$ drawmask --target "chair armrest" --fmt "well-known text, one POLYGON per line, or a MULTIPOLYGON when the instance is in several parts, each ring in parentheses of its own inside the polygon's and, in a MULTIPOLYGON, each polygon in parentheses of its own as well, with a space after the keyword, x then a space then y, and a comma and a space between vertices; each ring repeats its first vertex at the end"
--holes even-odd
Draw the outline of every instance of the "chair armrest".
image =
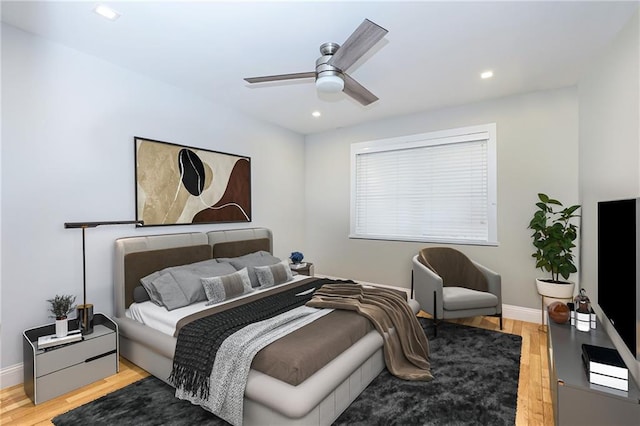
POLYGON ((442 278, 419 261, 417 255, 412 258, 412 275, 415 300, 419 303, 422 310, 441 319, 444 313, 442 304, 443 292, 443 283, 442 278), (434 311, 434 291, 435 296, 437 312, 434 311))
POLYGON ((498 298, 498 313, 502 313, 501 287, 501 275, 482 265, 472 260, 472 262, 483 274, 486 278, 488 283, 488 291, 493 294, 498 298))

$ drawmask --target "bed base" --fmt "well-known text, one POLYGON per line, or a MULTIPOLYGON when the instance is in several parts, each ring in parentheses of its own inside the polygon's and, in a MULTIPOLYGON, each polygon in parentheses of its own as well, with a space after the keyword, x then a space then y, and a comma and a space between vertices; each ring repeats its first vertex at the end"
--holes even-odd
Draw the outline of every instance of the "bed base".
MULTIPOLYGON (((248 397, 244 397, 244 408, 243 425, 274 425, 283 426, 306 425, 331 425, 339 416, 377 376, 385 367, 383 349, 379 347, 368 356, 349 374, 317 404, 300 417, 293 418, 276 411, 258 400, 254 400, 248 397)), ((125 358, 144 369, 154 376, 166 382, 171 372, 172 366, 172 360, 137 342, 121 336, 120 341, 120 354, 125 358)), ((249 374, 247 394, 251 395, 251 388, 260 389, 267 383, 272 386, 274 379, 253 370, 249 374)), ((308 410, 303 407, 307 403, 297 404, 294 397, 291 401, 291 392, 281 393, 275 391, 268 393, 276 398, 289 398, 288 404, 292 411, 308 410)), ((358 342, 345 357, 349 357, 360 350, 358 344, 364 347, 377 346, 375 337, 382 340, 379 335, 368 336, 368 342, 358 342)), ((336 366, 327 365, 315 375, 327 374, 327 370, 335 370, 336 366)), ((258 399, 265 399, 260 397, 265 392, 253 392, 258 399)), ((301 390, 296 394, 303 397, 305 391, 301 390)), ((284 388, 292 386, 282 382, 284 388)), ((333 364, 341 363, 336 359, 333 364)))

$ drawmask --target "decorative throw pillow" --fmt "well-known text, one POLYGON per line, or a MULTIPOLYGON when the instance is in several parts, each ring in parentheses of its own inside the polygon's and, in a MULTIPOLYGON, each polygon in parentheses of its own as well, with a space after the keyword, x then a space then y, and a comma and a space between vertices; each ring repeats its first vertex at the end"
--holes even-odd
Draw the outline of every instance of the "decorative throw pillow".
POLYGON ((268 266, 256 266, 254 269, 256 276, 261 288, 265 288, 284 283, 293 279, 293 275, 287 260, 284 260, 276 264, 268 266))
POLYGON ((247 267, 231 274, 217 277, 202 278, 201 282, 209 301, 206 306, 221 302, 228 299, 248 293, 253 291, 249 277, 247 267))
POLYGON ((275 264, 282 260, 265 251, 261 251, 238 257, 225 259, 219 258, 218 261, 221 262, 225 261, 231 264, 236 270, 240 270, 244 268, 247 268, 252 287, 259 287, 260 285, 256 276, 254 268, 257 266, 267 266, 275 264))

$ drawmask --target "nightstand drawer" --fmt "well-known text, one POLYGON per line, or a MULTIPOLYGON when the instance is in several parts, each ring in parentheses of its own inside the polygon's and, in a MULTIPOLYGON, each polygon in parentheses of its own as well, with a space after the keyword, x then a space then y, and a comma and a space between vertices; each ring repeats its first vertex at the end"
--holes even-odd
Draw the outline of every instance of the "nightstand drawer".
MULTIPOLYGON (((36 399, 38 403, 46 401, 111 375, 116 374, 117 370, 117 354, 115 353, 95 359, 89 362, 82 362, 67 368, 62 369, 36 379, 36 386, 37 392, 36 399)), ((72 345, 74 348, 79 345, 72 345)))
POLYGON ((45 352, 37 355, 36 374, 37 378, 73 365, 84 363, 88 359, 102 355, 108 352, 113 351, 116 346, 116 333, 111 331, 109 333, 94 337, 90 337, 80 342, 45 352))

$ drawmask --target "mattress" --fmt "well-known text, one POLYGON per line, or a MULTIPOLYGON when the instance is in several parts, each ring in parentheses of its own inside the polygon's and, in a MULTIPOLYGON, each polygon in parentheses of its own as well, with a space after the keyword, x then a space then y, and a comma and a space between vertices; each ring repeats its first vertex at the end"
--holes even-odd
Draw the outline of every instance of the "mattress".
POLYGON ((170 336, 174 336, 177 324, 184 318, 211 308, 212 307, 220 307, 230 303, 235 302, 260 293, 267 294, 282 286, 307 279, 309 277, 302 275, 296 275, 293 280, 287 283, 265 289, 256 289, 255 292, 244 294, 236 298, 228 300, 212 305, 207 306, 207 301, 200 302, 180 308, 169 311, 164 307, 156 305, 150 301, 139 303, 132 303, 129 308, 125 310, 125 316, 147 326, 170 336))
MULTIPOLYGON (((294 386, 300 384, 374 329, 368 319, 354 312, 338 310, 330 313, 283 337, 268 345, 257 353, 251 365, 252 369, 294 386)), ((197 318, 205 313, 212 314, 257 298, 264 297, 279 291, 316 280, 305 276, 298 276, 292 281, 275 287, 257 291, 213 306, 207 306, 205 301, 171 311, 150 302, 134 303, 127 311, 127 317, 160 331, 169 336, 174 336, 176 328, 180 328, 186 318, 197 318)))

